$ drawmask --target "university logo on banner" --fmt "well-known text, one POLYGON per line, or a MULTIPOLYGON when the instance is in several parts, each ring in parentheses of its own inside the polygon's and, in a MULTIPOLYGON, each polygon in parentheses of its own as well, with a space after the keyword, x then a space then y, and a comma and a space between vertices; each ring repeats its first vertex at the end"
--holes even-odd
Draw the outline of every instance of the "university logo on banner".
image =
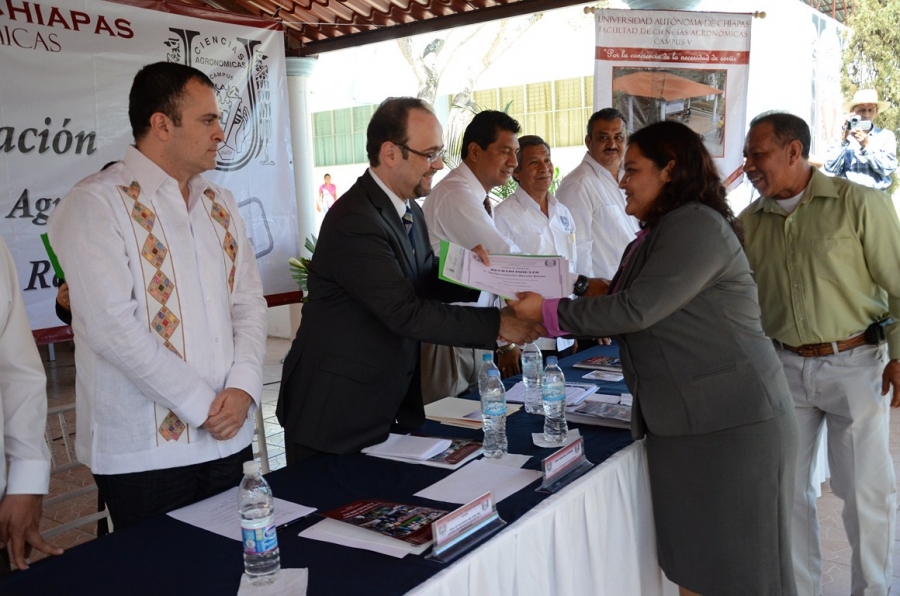
POLYGON ((297 293, 286 262, 300 251, 289 126, 275 124, 289 122, 283 30, 277 21, 208 10, 184 4, 117 1, 54 0, 52 4, 41 2, 0 2, 0 78, 22 84, 0 85, 0 231, 14 257, 32 329, 57 329, 61 324, 54 312, 57 280, 40 237, 54 208, 76 183, 109 162, 119 160, 134 141, 128 117, 128 94, 134 75, 146 64, 164 60, 192 66, 207 74, 214 83, 225 139, 218 151, 216 168, 203 176, 233 192, 259 265, 265 294, 276 302, 291 300, 297 293))
POLYGON ((275 165, 267 152, 272 128, 268 57, 262 51, 261 42, 237 37, 233 39, 218 35, 204 35, 199 31, 186 29, 170 28, 171 36, 163 42, 167 49, 166 60, 195 67, 206 72, 214 84, 221 113, 221 124, 226 137, 218 153, 217 170, 227 172, 241 169, 253 158, 261 156, 261 165, 275 165))

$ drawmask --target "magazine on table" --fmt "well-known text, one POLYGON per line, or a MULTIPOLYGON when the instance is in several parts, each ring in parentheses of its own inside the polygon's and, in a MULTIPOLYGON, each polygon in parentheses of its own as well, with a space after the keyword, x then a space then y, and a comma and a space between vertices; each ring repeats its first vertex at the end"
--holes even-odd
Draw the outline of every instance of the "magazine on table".
POLYGON ((345 506, 320 514, 328 518, 336 520, 404 542, 416 547, 429 546, 432 541, 431 523, 449 513, 447 511, 425 507, 378 500, 364 500, 355 501, 345 506))
POLYGON ((622 366, 620 358, 609 356, 595 356, 574 364, 573 367, 577 368, 615 372, 622 373, 622 366))
POLYGON ((566 419, 570 422, 630 429, 630 424, 632 412, 632 402, 629 395, 624 396, 604 395, 599 394, 588 398, 582 404, 572 407, 566 408, 566 419))

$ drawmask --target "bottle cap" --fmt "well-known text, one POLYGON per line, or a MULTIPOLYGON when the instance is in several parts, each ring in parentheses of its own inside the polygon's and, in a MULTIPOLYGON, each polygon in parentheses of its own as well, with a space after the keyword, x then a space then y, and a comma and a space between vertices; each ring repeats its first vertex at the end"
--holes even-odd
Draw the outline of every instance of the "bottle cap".
POLYGON ((243 471, 244 475, 253 475, 258 474, 260 470, 260 466, 259 462, 255 460, 251 460, 243 463, 243 471))
POLYGON ((482 358, 483 362, 493 361, 493 354, 489 352, 484 354, 483 354, 482 358))
POLYGON ((546 358, 546 362, 547 366, 556 365, 557 365, 557 357, 555 356, 549 356, 546 358))
POLYGON ((489 369, 487 372, 487 376, 490 377, 499 377, 499 370, 495 369, 489 369))

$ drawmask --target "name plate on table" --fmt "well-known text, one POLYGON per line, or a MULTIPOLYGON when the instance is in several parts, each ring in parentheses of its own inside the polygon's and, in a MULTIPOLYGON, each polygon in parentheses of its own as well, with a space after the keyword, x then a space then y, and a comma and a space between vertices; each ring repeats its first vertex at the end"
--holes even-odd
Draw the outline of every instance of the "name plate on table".
POLYGON ((499 517, 491 491, 453 511, 432 523, 432 528, 434 544, 432 552, 427 558, 447 563, 491 537, 505 526, 506 522, 499 517))
POLYGON ((583 439, 579 438, 546 458, 542 461, 543 477, 543 483, 536 491, 554 493, 582 475, 594 466, 588 461, 584 452, 583 439))

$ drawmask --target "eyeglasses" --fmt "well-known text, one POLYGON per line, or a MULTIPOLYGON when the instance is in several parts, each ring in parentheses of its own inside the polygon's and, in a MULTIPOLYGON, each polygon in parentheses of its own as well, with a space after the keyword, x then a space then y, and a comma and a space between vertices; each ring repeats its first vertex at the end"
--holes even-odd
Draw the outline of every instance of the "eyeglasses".
POLYGON ((425 158, 429 164, 439 159, 443 160, 447 154, 446 148, 442 148, 438 150, 432 151, 426 153, 415 150, 403 144, 397 144, 397 146, 406 151, 425 158))

